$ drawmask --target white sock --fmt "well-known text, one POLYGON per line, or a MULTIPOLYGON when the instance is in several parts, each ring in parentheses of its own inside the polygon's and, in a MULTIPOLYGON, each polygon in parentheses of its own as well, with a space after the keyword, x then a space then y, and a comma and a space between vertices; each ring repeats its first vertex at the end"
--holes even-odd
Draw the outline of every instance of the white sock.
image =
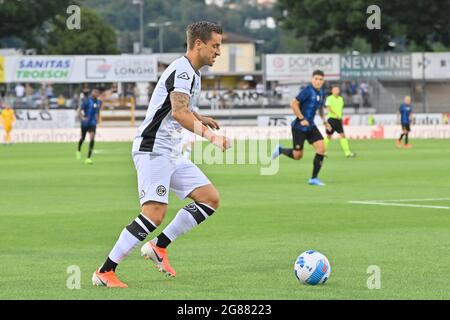
POLYGON ((154 223, 143 215, 141 214, 127 226, 123 229, 116 243, 110 253, 109 258, 114 262, 118 264, 128 255, 130 254, 132 250, 152 232, 156 227, 154 223))
POLYGON ((186 233, 202 222, 207 218, 213 214, 215 210, 207 205, 202 203, 191 203, 178 211, 177 215, 174 218, 167 226, 162 233, 168 237, 172 242, 178 237, 186 233))

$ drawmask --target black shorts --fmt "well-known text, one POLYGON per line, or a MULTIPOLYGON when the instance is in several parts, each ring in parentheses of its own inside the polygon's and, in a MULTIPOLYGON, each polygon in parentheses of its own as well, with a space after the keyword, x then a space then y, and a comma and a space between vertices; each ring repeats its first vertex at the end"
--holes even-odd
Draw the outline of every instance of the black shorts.
POLYGON ((91 125, 83 126, 82 124, 81 129, 82 135, 84 135, 88 132, 92 133, 96 133, 96 125, 91 125))
POLYGON ((329 118, 328 121, 331 127, 331 131, 327 129, 326 132, 328 135, 332 135, 335 131, 336 132, 339 134, 343 134, 344 132, 343 127, 342 120, 337 119, 333 118, 329 118))
POLYGON ((411 131, 410 126, 410 124, 402 124, 402 130, 404 131, 405 130, 409 132, 411 131))
POLYGON ((310 145, 320 140, 323 140, 323 137, 320 132, 316 126, 314 126, 310 131, 306 132, 299 131, 292 128, 293 144, 294 151, 295 150, 303 150, 304 142, 306 139, 310 145))

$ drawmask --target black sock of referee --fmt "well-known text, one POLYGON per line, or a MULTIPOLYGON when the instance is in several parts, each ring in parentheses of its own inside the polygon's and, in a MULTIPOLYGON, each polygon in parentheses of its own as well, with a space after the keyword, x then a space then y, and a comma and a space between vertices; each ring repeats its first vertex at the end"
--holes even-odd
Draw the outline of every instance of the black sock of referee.
POLYGON ((89 144, 89 149, 88 158, 91 158, 92 152, 94 147, 94 143, 95 143, 94 139, 92 139, 89 144))
POLYGON ((405 144, 408 144, 409 142, 409 138, 408 134, 405 134, 405 144))
POLYGON ((402 133, 398 141, 400 141, 401 142, 403 138, 403 137, 406 135, 402 133))
POLYGON ((317 178, 318 175, 321 168, 323 162, 324 156, 316 153, 313 163, 313 172, 312 177, 313 179, 317 178))
POLYGON ((280 148, 280 153, 289 157, 293 159, 293 149, 289 148, 280 148))

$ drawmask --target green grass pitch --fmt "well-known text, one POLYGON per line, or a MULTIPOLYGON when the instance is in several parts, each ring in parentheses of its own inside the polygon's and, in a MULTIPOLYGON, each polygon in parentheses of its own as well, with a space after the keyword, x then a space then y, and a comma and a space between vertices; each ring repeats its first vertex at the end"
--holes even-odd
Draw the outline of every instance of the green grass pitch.
MULTIPOLYGON (((221 209, 197 228, 178 239, 169 248, 172 266, 178 271, 176 279, 167 278, 139 256, 139 250, 135 250, 118 268, 118 275, 130 288, 122 290, 91 286, 91 274, 104 260, 121 231, 139 212, 136 176, 130 153, 131 143, 97 143, 92 167, 75 160, 75 144, 17 144, 10 147, 0 146, 0 259, 0 299, 284 299, 450 299, 450 210, 424 207, 431 206, 450 207, 450 165, 450 142, 446 140, 416 140, 412 150, 397 150, 393 140, 379 141, 351 141, 351 146, 359 155, 353 159, 344 158, 337 141, 333 141, 320 176, 327 186, 323 188, 307 186, 306 182, 311 175, 313 150, 307 145, 305 158, 297 162, 282 156, 278 175, 262 176, 258 165, 200 165, 221 193, 221 209), (330 281, 322 286, 310 287, 299 284, 294 275, 293 264, 297 256, 306 249, 315 249, 327 255, 332 267, 330 281), (81 290, 71 290, 65 285, 70 275, 66 268, 75 265, 81 269, 81 290), (414 199, 397 203, 423 206, 417 207, 352 204, 348 201, 399 200, 414 199), (368 266, 379 266, 381 273, 381 289, 368 290, 367 283, 370 276, 368 266)), ((159 233, 185 202, 171 195, 168 214, 163 224, 155 233, 159 233)))

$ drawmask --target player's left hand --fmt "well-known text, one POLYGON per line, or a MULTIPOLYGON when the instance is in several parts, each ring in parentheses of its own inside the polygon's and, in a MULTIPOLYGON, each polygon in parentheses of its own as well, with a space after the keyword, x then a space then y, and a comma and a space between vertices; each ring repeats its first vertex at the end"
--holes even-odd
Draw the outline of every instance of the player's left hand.
POLYGON ((219 125, 213 118, 209 117, 202 117, 201 121, 203 125, 204 125, 210 128, 211 129, 216 130, 220 129, 220 127, 219 125))

